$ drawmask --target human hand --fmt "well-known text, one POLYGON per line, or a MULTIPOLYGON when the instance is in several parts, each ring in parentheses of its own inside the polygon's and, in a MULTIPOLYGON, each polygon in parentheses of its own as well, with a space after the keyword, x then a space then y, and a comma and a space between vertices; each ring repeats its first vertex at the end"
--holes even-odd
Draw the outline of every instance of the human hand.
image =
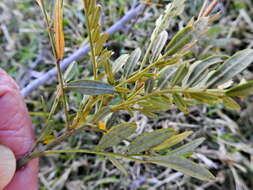
POLYGON ((32 127, 32 123, 27 110, 26 106, 20 93, 17 85, 13 79, 4 71, 0 69, 0 190, 36 190, 38 185, 37 183, 38 159, 31 160, 24 168, 16 171, 16 159, 19 159, 29 152, 31 149, 32 144, 34 140, 34 136, 32 127))

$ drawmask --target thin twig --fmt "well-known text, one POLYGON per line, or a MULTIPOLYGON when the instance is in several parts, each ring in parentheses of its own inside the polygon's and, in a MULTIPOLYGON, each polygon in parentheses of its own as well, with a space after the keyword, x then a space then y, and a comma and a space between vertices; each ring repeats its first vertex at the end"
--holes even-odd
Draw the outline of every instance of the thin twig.
MULTIPOLYGON (((124 25, 130 20, 132 19, 140 13, 143 9, 145 5, 142 4, 137 7, 136 8, 129 11, 118 21, 114 24, 107 30, 105 31, 111 35, 121 30, 124 25)), ((24 97, 28 95, 35 89, 47 82, 48 80, 56 75, 57 75, 57 70, 58 69, 54 68, 45 73, 44 75, 33 81, 24 88, 23 88, 21 92, 24 97)), ((62 61, 60 66, 62 71, 71 63, 79 58, 84 55, 88 53, 89 49, 89 45, 85 45, 87 46, 82 47, 79 49, 74 53, 67 58, 66 58, 62 61)))
POLYGON ((42 155, 44 151, 50 150, 51 149, 60 144, 64 141, 70 137, 80 133, 81 131, 90 130, 88 131, 93 131, 102 132, 100 129, 96 128, 96 126, 92 124, 86 124, 81 127, 77 128, 74 129, 74 128, 68 131, 67 131, 62 135, 58 137, 49 144, 43 147, 42 150, 37 151, 33 152, 31 152, 24 157, 19 160, 18 160, 17 164, 17 168, 22 168, 27 162, 28 161, 34 158, 36 158, 42 155))
POLYGON ((28 156, 30 157, 26 157, 23 159, 19 160, 17 167, 19 169, 23 167, 24 167, 25 163, 30 160, 36 158, 37 158, 43 155, 53 154, 60 153, 81 153, 94 154, 106 156, 111 156, 126 159, 143 163, 149 163, 149 161, 144 160, 132 157, 126 156, 126 155, 109 152, 102 152, 85 149, 81 149, 65 150, 52 150, 48 149, 46 150, 35 152, 32 154, 28 156))
MULTIPOLYGON (((96 62, 95 51, 92 39, 91 29, 90 25, 91 26, 89 18, 88 10, 86 8, 84 11, 85 13, 86 23, 88 34, 89 41, 91 54, 91 59, 93 67, 93 72, 94 80, 97 80, 97 64, 96 62)), ((85 3, 84 4, 85 6, 85 3)))
POLYGON ((219 1, 220 0, 213 0, 212 2, 207 8, 204 12, 202 16, 204 16, 204 17, 209 15, 214 8, 215 8, 219 1))
POLYGON ((64 83, 61 71, 60 70, 60 64, 58 60, 57 60, 56 64, 58 76, 58 78, 60 89, 60 94, 61 96, 64 109, 64 112, 66 124, 67 130, 71 129, 70 128, 70 123, 68 115, 68 107, 67 100, 65 94, 64 87, 64 83))
POLYGON ((198 16, 198 21, 202 16, 203 14, 206 9, 208 2, 208 0, 205 0, 202 6, 198 16))

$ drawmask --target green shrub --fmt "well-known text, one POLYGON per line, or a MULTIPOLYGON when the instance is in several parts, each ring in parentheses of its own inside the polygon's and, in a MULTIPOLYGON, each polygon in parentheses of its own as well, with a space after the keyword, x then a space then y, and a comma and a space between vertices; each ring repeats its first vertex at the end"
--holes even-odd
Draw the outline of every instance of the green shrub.
POLYGON ((169 167, 202 180, 210 181, 216 179, 209 171, 189 160, 188 158, 197 146, 203 142, 205 138, 199 138, 176 148, 173 146, 179 144, 193 132, 189 131, 177 134, 174 130, 167 128, 144 133, 136 137, 132 137, 138 126, 134 123, 121 123, 114 125, 115 116, 118 111, 125 110, 131 115, 135 110, 150 117, 156 117, 158 112, 163 112, 174 106, 186 114, 189 106, 202 103, 207 104, 222 103, 228 108, 237 110, 241 108, 232 97, 237 96, 246 96, 253 90, 253 80, 235 87, 225 89, 227 85, 231 83, 233 77, 250 65, 253 60, 253 50, 249 49, 238 52, 232 56, 220 55, 214 55, 201 60, 196 60, 191 57, 191 48, 197 45, 199 40, 208 32, 209 25, 219 17, 219 13, 209 16, 214 4, 202 9, 197 19, 192 18, 184 28, 180 31, 168 42, 168 34, 165 29, 169 26, 170 19, 181 14, 184 9, 185 0, 175 0, 166 6, 164 13, 158 18, 147 48, 137 48, 129 54, 124 54, 112 62, 111 57, 113 52, 103 47, 109 35, 101 32, 100 19, 101 6, 97 5, 95 0, 84 0, 84 6, 88 36, 90 47, 90 57, 93 68, 93 81, 82 78, 78 80, 71 80, 75 75, 76 63, 71 64, 63 76, 60 70, 60 62, 64 56, 64 36, 62 22, 62 4, 61 0, 56 0, 54 11, 54 20, 50 21, 42 0, 37 0, 44 14, 53 51, 56 61, 58 72, 59 86, 56 94, 55 100, 48 118, 48 126, 39 137, 34 147, 40 144, 44 144, 43 149, 39 151, 34 150, 28 155, 19 161, 20 167, 29 159, 45 154, 60 153, 85 153, 102 155, 112 162, 119 170, 126 174, 126 170, 117 158, 122 158, 144 163, 152 163, 169 167), (97 146, 89 150, 85 149, 71 150, 52 150, 57 144, 82 131, 95 131, 103 134, 97 146), (62 102, 65 114, 66 129, 61 136, 54 136, 50 121, 59 102, 62 102), (82 94, 83 98, 76 114, 70 116, 68 108, 68 92, 76 92, 82 94), (111 151, 111 147, 116 146, 123 141, 127 142, 123 152, 119 153, 111 151), (51 27, 51 21, 53 25, 53 31, 51 27))

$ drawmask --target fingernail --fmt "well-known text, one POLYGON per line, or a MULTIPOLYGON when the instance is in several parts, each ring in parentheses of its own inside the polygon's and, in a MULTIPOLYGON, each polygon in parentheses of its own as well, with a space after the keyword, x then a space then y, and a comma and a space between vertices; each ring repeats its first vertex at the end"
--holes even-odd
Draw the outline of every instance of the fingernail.
POLYGON ((8 184, 9 184, 15 173, 16 169, 16 160, 14 154, 11 149, 8 148, 4 146, 0 145, 0 190, 4 190, 2 189, 8 184))

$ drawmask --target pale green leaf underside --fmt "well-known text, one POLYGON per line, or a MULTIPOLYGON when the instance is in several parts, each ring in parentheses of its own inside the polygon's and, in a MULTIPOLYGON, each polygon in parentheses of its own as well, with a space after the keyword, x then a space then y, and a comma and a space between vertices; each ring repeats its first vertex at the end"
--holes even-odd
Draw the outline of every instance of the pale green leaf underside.
POLYGON ((95 150, 99 151, 102 150, 107 149, 105 148, 111 147, 118 144, 124 140, 136 131, 136 127, 137 128, 135 123, 122 123, 112 127, 109 131, 105 133, 99 142, 100 143, 96 146, 95 150))
POLYGON ((109 94, 113 94, 115 90, 113 87, 108 84, 105 83, 100 81, 90 80, 77 80, 75 81, 70 82, 66 85, 65 89, 71 91, 79 92, 83 94, 90 95, 96 95, 109 94))
POLYGON ((187 175, 200 179, 200 180, 211 181, 215 180, 215 177, 206 169, 187 159, 179 157, 171 156, 159 156, 157 157, 151 157, 147 160, 149 161, 156 164, 166 166, 174 169, 187 175))
POLYGON ((234 55, 225 61, 210 78, 207 83, 207 87, 212 88, 219 85, 223 84, 231 79, 236 75, 241 72, 253 62, 253 50, 251 49, 246 49, 244 50, 239 52, 234 55))
POLYGON ((169 148, 177 144, 185 139, 191 134, 192 134, 192 131, 188 131, 181 133, 173 136, 169 138, 160 144, 156 146, 153 148, 151 149, 156 151, 158 150, 161 150, 169 148))
POLYGON ((199 138, 197 139, 196 139, 176 149, 173 149, 175 150, 169 152, 168 154, 172 156, 181 156, 190 152, 193 152, 195 149, 196 148, 206 139, 202 138, 199 138))
POLYGON ((116 73, 122 69, 122 68, 126 63, 129 57, 129 56, 128 54, 124 54, 122 55, 113 62, 112 67, 112 72, 115 73, 116 73))
POLYGON ((141 50, 142 49, 138 48, 134 50, 129 57, 125 65, 124 66, 124 72, 123 74, 125 78, 129 77, 132 73, 134 70, 134 69, 138 62, 141 56, 141 50))
POLYGON ((115 158, 111 156, 108 156, 108 158, 116 168, 120 170, 125 176, 128 176, 128 173, 124 166, 115 158))
POLYGON ((191 86, 204 74, 205 76, 205 72, 210 66, 223 62, 225 60, 226 56, 220 55, 222 56, 217 55, 219 56, 212 56, 200 61, 196 62, 193 64, 191 66, 187 76, 184 82, 185 83, 184 86, 191 86))
POLYGON ((235 87, 229 88, 231 89, 226 90, 226 95, 231 96, 244 96, 248 95, 253 92, 253 81, 249 81, 249 82, 239 85, 235 87))
POLYGON ((172 132, 170 129, 160 129, 152 132, 148 132, 144 133, 133 140, 131 144, 129 145, 128 150, 128 154, 134 154, 142 152, 148 150, 153 147, 160 144, 161 143, 174 134, 172 132))
POLYGON ((75 62, 75 61, 71 63, 68 67, 64 74, 64 78, 65 82, 69 82, 71 80, 77 75, 78 71, 78 67, 77 62, 75 62))

